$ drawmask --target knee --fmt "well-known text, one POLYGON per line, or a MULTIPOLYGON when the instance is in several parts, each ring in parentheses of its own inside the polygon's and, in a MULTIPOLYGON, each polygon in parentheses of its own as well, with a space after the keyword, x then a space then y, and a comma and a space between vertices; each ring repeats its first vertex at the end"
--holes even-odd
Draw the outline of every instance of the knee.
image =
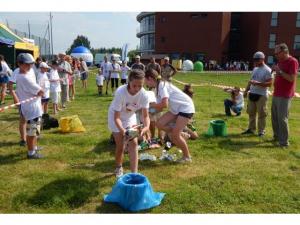
POLYGON ((156 123, 156 127, 159 129, 163 129, 163 123, 161 121, 157 121, 156 123))

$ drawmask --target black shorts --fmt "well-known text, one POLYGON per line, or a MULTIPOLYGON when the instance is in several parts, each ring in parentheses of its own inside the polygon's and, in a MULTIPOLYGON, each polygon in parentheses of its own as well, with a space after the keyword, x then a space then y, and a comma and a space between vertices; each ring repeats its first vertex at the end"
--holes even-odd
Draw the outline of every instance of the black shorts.
POLYGON ((184 113, 180 112, 176 115, 180 116, 190 119, 193 117, 194 113, 184 113))
POLYGON ((43 103, 48 103, 49 102, 49 98, 42 98, 41 101, 43 103))
POLYGON ((117 89, 119 80, 118 78, 111 78, 111 86, 112 88, 116 87, 117 89))
POLYGON ((121 84, 123 84, 123 85, 127 83, 127 79, 121 79, 121 84))

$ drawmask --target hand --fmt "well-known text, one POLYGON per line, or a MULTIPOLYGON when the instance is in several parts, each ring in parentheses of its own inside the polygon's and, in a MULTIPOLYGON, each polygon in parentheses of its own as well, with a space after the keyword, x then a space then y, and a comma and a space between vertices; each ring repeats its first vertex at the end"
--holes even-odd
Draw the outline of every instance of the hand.
POLYGON ((145 135, 145 133, 149 130, 147 129, 149 128, 145 127, 141 130, 140 135, 141 137, 145 135))
POLYGON ((281 70, 280 69, 278 66, 279 65, 273 65, 272 68, 273 71, 275 71, 276 75, 279 75, 281 70))
POLYGON ((121 129, 120 134, 123 136, 125 136, 126 131, 123 127, 123 129, 121 129))

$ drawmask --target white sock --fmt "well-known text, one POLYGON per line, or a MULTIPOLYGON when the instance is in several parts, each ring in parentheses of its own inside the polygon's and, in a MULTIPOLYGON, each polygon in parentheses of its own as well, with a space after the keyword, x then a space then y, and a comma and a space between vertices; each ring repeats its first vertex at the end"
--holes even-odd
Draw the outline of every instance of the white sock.
POLYGON ((32 156, 33 155, 37 152, 34 150, 29 150, 28 153, 28 155, 32 156))

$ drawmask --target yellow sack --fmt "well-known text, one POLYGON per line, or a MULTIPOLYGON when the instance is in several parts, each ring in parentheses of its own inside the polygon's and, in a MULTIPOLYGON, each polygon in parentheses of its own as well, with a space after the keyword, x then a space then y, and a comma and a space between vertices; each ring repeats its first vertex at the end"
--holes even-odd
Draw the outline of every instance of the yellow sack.
POLYGON ((72 116, 64 117, 60 118, 59 125, 60 126, 59 128, 62 133, 80 132, 82 132, 86 131, 82 124, 80 119, 79 119, 78 115, 76 115, 72 116))

